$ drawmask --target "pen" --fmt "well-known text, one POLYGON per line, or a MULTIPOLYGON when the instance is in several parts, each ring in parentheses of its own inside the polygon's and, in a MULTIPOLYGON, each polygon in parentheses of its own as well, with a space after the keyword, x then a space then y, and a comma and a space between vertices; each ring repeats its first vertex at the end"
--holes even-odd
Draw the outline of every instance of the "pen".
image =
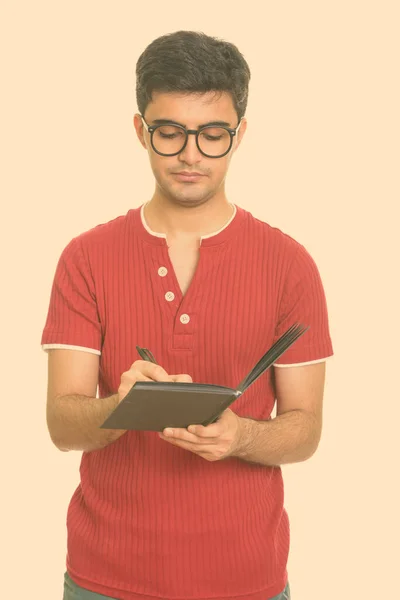
POLYGON ((154 357, 154 356, 151 351, 145 348, 141 348, 141 347, 137 345, 136 348, 139 354, 142 359, 143 360, 154 363, 154 364, 158 364, 154 357))

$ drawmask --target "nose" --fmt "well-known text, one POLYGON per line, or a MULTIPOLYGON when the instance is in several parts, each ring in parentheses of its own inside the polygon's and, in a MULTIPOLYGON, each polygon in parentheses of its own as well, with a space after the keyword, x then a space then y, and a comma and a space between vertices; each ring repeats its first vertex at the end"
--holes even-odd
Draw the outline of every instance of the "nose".
POLYGON ((192 165, 200 162, 203 156, 199 150, 196 143, 196 136, 189 133, 188 140, 186 146, 179 155, 179 159, 189 165, 192 165))

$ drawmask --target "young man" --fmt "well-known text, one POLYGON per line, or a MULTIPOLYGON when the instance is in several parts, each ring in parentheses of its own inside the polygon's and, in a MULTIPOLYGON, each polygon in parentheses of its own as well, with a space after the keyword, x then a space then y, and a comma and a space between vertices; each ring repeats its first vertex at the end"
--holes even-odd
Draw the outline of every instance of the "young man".
POLYGON ((230 162, 246 131, 245 113, 250 75, 247 63, 234 45, 194 32, 179 32, 157 39, 142 53, 137 65, 137 101, 140 114, 135 114, 134 125, 141 144, 147 150, 157 185, 150 201, 120 217, 78 235, 66 246, 58 262, 42 342, 49 358, 47 420, 52 441, 61 451, 82 450, 81 479, 67 510, 68 550, 63 599, 173 600, 279 600, 290 597, 288 577, 289 527, 280 465, 307 460, 315 453, 321 436, 325 359, 333 354, 324 291, 314 260, 300 243, 229 202, 225 194, 225 180, 230 162), (212 425, 158 432, 104 430, 99 427, 137 381, 162 380, 212 383, 235 387, 279 336, 298 320, 310 329, 212 425), (136 344, 151 349, 160 366, 138 360, 136 344), (270 417, 277 400, 277 418, 270 417))

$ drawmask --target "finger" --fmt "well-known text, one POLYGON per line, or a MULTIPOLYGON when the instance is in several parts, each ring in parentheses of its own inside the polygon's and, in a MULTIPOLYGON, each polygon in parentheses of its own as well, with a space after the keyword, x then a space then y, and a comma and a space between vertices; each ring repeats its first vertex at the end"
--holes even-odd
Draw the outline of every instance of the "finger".
POLYGON ((221 460, 226 453, 214 445, 202 445, 194 444, 190 442, 165 438, 161 438, 167 442, 176 447, 182 448, 184 450, 189 451, 199 456, 208 460, 221 460))
POLYGON ((172 444, 192 451, 198 453, 204 453, 208 452, 212 453, 216 446, 212 445, 208 442, 207 443, 201 442, 195 442, 188 440, 179 439, 166 437, 161 433, 159 433, 159 437, 163 440, 172 444))
POLYGON ((188 431, 200 437, 208 437, 212 438, 221 436, 225 430, 230 428, 231 418, 234 414, 230 408, 226 409, 218 416, 216 421, 210 424, 205 427, 200 424, 196 425, 191 425, 188 427, 188 431))
POLYGON ((141 371, 134 369, 136 370, 132 370, 132 380, 135 381, 154 381, 149 377, 145 376, 141 371))
POLYGON ((186 374, 179 374, 177 375, 171 375, 172 378, 174 382, 191 383, 193 383, 192 377, 190 375, 186 374))
POLYGON ((118 390, 119 398, 121 402, 129 392, 133 386, 137 381, 151 381, 151 379, 143 375, 141 372, 134 369, 130 369, 129 371, 122 374, 120 384, 118 390))
POLYGON ((142 372, 137 369, 133 368, 132 368, 128 371, 123 373, 121 377, 121 384, 126 385, 132 385, 137 381, 151 381, 151 379, 143 374, 142 372))
POLYGON ((188 442, 193 444, 200 445, 208 444, 212 443, 212 439, 210 437, 204 438, 205 437, 200 437, 191 433, 186 429, 182 428, 165 428, 159 435, 165 439, 172 440, 176 440, 188 442))
POLYGON ((189 433, 194 435, 200 438, 216 438, 221 436, 223 430, 220 423, 216 422, 211 424, 206 427, 200 424, 190 425, 187 429, 189 433))
POLYGON ((156 381, 172 381, 171 376, 159 365, 157 365, 148 361, 139 360, 134 362, 131 368, 135 370, 140 372, 143 376, 147 377, 151 380, 156 381))

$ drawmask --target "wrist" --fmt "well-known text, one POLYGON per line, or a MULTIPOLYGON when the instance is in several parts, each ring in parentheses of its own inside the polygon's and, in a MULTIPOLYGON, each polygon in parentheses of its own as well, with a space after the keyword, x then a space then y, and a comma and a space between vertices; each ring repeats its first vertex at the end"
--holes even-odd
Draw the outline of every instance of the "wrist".
POLYGON ((247 449, 249 444, 249 440, 251 440, 253 427, 255 422, 250 419, 243 417, 238 417, 238 426, 237 439, 232 456, 239 458, 244 458, 247 453, 247 449))

